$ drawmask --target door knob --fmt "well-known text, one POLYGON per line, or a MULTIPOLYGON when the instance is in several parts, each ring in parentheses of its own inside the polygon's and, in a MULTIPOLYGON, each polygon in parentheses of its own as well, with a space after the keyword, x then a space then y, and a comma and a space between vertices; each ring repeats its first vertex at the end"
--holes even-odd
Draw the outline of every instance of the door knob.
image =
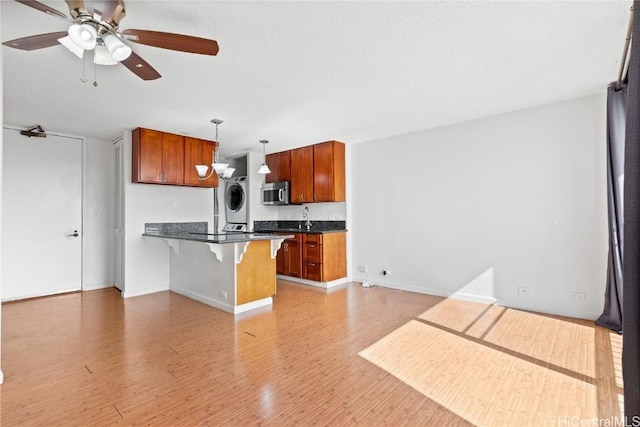
POLYGON ((77 229, 76 231, 75 229, 73 234, 68 234, 67 237, 78 237, 79 235, 77 229))

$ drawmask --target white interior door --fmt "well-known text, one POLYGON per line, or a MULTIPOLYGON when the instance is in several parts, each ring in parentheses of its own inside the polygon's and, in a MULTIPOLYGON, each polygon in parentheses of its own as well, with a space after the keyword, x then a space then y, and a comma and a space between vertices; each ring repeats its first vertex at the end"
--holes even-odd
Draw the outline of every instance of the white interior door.
POLYGON ((2 300, 10 300, 81 290, 82 224, 82 139, 49 135, 45 138, 21 136, 18 130, 3 128, 2 233, 2 300))

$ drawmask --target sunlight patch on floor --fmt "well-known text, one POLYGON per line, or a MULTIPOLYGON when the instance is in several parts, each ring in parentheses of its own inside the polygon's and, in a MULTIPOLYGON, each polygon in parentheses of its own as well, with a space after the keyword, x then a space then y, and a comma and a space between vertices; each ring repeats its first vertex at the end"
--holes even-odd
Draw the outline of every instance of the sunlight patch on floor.
POLYGON ((619 362, 620 342, 617 335, 581 320, 574 321, 501 307, 450 299, 442 302, 359 353, 363 357, 464 419, 476 425, 556 425, 563 420, 583 420, 620 419, 622 411, 619 402, 605 402, 603 398, 617 393, 606 394, 604 390, 616 389, 621 399, 622 392, 619 362))

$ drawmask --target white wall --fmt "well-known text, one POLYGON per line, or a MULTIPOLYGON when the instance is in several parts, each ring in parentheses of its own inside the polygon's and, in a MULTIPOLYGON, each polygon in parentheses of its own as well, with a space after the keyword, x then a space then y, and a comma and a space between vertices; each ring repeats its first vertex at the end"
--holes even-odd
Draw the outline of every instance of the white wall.
POLYGON ((606 275, 607 234, 606 203, 605 96, 595 95, 450 126, 382 139, 351 146, 350 221, 351 244, 350 269, 355 280, 367 278, 376 284, 439 295, 449 295, 552 313, 594 319, 601 314, 606 275), (531 296, 518 295, 519 286, 531 287, 531 296), (585 293, 585 300, 574 299, 572 292, 585 293), (367 265, 368 273, 358 272, 357 265, 367 265), (381 276, 382 269, 390 269, 390 276, 381 276), (389 175, 389 164, 399 172, 389 175))
POLYGON ((249 201, 248 224, 250 230, 253 230, 253 225, 254 221, 263 220, 278 220, 278 211, 277 207, 273 206, 262 205, 261 200, 261 188, 265 181, 265 177, 257 172, 264 160, 263 153, 249 152, 247 156, 248 193, 249 201))
POLYGON ((193 222, 208 221, 211 227, 213 215, 213 190, 209 188, 199 188, 162 185, 131 183, 131 131, 126 131, 123 136, 124 150, 124 207, 125 211, 124 222, 124 284, 123 297, 130 297, 169 289, 169 247, 165 241, 157 238, 143 237, 144 223, 163 222, 193 222))
POLYGON ((112 141, 90 138, 86 138, 84 143, 83 192, 83 262, 82 277, 83 291, 113 286, 115 277, 114 248, 114 160, 113 145, 112 141))
POLYGON ((346 221, 346 202, 322 202, 320 203, 310 203, 299 205, 294 205, 278 206, 278 220, 284 220, 303 221, 304 219, 302 214, 305 207, 309 207, 309 216, 311 223, 315 220, 320 221, 328 221, 333 220, 342 221, 346 221))

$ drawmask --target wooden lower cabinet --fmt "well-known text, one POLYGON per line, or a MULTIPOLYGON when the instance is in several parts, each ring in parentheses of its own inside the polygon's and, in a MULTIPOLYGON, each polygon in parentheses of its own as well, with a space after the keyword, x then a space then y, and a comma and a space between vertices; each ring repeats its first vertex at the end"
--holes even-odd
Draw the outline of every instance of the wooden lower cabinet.
POLYGON ((302 234, 295 233, 293 238, 286 239, 281 245, 276 257, 276 273, 292 277, 302 277, 302 234))
POLYGON ((346 277, 346 233, 337 232, 339 233, 312 234, 303 234, 303 272, 302 276, 304 279, 322 282, 327 282, 346 277))
POLYGON ((347 276, 346 253, 346 232, 333 232, 321 234, 296 233, 294 238, 285 240, 279 249, 276 260, 276 273, 282 275, 320 282, 330 282, 347 276))

